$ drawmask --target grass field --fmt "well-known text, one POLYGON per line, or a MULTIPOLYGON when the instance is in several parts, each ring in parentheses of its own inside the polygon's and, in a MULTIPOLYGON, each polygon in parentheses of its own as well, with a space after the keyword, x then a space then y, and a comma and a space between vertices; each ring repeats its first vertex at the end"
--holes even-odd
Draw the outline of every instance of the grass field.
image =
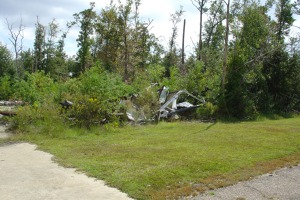
POLYGON ((66 129, 52 136, 36 133, 17 135, 13 140, 29 141, 36 144, 42 149, 55 155, 57 161, 64 166, 77 168, 91 176, 104 180, 110 185, 118 188, 136 199, 173 199, 183 196, 192 195, 210 189, 226 186, 281 167, 300 163, 300 117, 287 119, 275 120, 266 120, 254 122, 226 123, 203 123, 195 122, 163 123, 139 127, 111 128, 107 130, 97 128, 90 130, 66 129))

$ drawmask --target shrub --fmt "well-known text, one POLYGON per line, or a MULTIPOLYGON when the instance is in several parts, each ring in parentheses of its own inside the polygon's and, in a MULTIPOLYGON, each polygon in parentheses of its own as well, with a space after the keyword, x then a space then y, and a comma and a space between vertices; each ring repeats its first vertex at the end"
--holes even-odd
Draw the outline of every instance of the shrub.
POLYGON ((163 78, 164 75, 166 71, 165 67, 157 64, 155 65, 150 65, 147 69, 147 73, 149 77, 148 77, 152 83, 160 83, 163 78))
POLYGON ((138 106, 138 110, 140 111, 140 115, 145 115, 143 116, 147 119, 152 119, 155 115, 159 108, 158 94, 155 89, 156 88, 145 88, 139 92, 137 97, 134 102, 134 104, 138 106))
POLYGON ((5 76, 0 78, 0 99, 5 100, 11 99, 10 98, 12 94, 13 92, 14 91, 10 88, 12 88, 12 82, 9 76, 5 76))
POLYGON ((17 109, 17 115, 11 119, 11 124, 12 128, 24 133, 30 132, 55 136, 59 135, 63 130, 66 125, 64 115, 62 115, 60 108, 57 104, 53 102, 53 99, 47 99, 46 101, 40 104, 35 103, 32 105, 28 104, 17 109))
POLYGON ((107 99, 105 100, 117 99, 121 97, 126 96, 132 92, 132 87, 131 87, 123 82, 121 76, 118 75, 114 73, 110 73, 98 66, 94 66, 79 77, 80 82, 81 92, 84 95, 88 95, 88 96, 100 99, 107 99))
POLYGON ((175 67, 170 67, 170 77, 163 80, 163 85, 168 86, 170 89, 170 91, 177 91, 182 89, 186 89, 185 86, 184 79, 181 75, 178 67, 174 66, 175 67))
POLYGON ((57 90, 58 86, 49 75, 45 75, 44 72, 41 71, 30 74, 28 72, 25 79, 23 80, 17 81, 14 86, 14 98, 17 99, 22 100, 31 104, 40 104, 44 102, 48 99, 52 99, 56 98, 57 94, 57 90))
POLYGON ((207 103, 197 109, 197 114, 200 119, 210 120, 216 117, 216 115, 218 108, 217 106, 212 104, 213 103, 208 102, 207 103))
POLYGON ((121 112, 122 106, 119 102, 122 97, 127 96, 134 91, 132 87, 124 83, 119 75, 112 73, 107 72, 99 66, 94 66, 83 74, 78 78, 67 81, 64 86, 61 90, 61 96, 67 98, 74 103, 72 109, 68 113, 71 118, 73 118, 73 124, 81 127, 85 127, 89 128, 94 125, 97 125, 105 123, 119 123, 119 117, 115 114, 121 112))
POLYGON ((118 111, 118 106, 116 101, 111 101, 111 102, 101 99, 94 98, 87 96, 81 96, 76 99, 72 108, 69 112, 69 114, 73 119, 73 124, 82 127, 90 128, 94 125, 98 125, 111 122, 114 122, 118 120, 118 117, 113 114, 113 113, 118 111))

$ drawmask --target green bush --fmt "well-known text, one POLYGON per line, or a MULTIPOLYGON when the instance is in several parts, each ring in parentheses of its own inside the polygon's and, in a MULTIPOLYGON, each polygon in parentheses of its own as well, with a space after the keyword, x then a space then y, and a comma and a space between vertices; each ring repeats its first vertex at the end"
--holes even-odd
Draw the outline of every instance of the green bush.
POLYGON ((121 76, 118 75, 114 73, 110 73, 107 71, 98 66, 94 66, 79 77, 81 92, 83 95, 87 95, 95 98, 109 100, 113 99, 117 99, 121 97, 126 96, 132 92, 132 87, 131 87, 123 82, 121 76))
POLYGON ((164 78, 163 83, 163 85, 168 86, 170 89, 170 91, 177 91, 185 88, 185 85, 183 81, 184 77, 181 76, 180 71, 178 67, 174 66, 175 67, 170 67, 170 77, 166 78, 164 78))
POLYGON ((12 118, 12 128, 24 133, 29 132, 33 132, 45 134, 58 134, 62 130, 65 125, 65 120, 64 116, 61 112, 61 108, 57 101, 58 101, 58 84, 53 81, 53 79, 46 75, 41 71, 30 74, 27 72, 25 79, 15 82, 14 87, 13 86, 14 91, 13 98, 26 102, 26 106, 22 106, 17 109, 17 115, 12 118))
POLYGON ((197 112, 198 118, 203 119, 210 120, 216 117, 216 115, 218 108, 217 106, 212 104, 213 103, 208 102, 207 103, 197 109, 197 112))
POLYGON ((157 88, 151 88, 149 87, 144 89, 139 92, 137 97, 134 102, 137 106, 138 104, 138 109, 141 113, 147 119, 152 119, 155 115, 159 108, 158 94, 155 89, 157 88))
POLYGON ((13 129, 17 130, 20 132, 25 133, 29 132, 33 133, 46 134, 54 136, 59 135, 59 133, 63 131, 64 127, 67 126, 65 119, 65 116, 61 113, 61 109, 57 104, 53 102, 53 99, 47 99, 46 101, 40 104, 35 103, 32 105, 27 104, 27 105, 19 107, 17 110, 17 114, 11 120, 11 124, 13 129))
MULTIPOLYGON (((43 127, 49 130, 52 124, 55 127, 52 122, 58 123, 58 121, 62 122, 72 122, 65 125, 72 124, 77 126, 90 128, 93 125, 105 123, 119 123, 119 117, 115 113, 119 113, 122 107, 119 102, 122 97, 127 96, 133 91, 131 86, 128 85, 123 82, 121 77, 116 74, 110 73, 102 69, 101 66, 94 66, 81 75, 80 77, 68 80, 60 83, 54 82, 52 78, 42 72, 38 72, 26 75, 26 79, 16 82, 14 87, 15 91, 14 95, 16 99, 23 100, 29 104, 19 109, 17 116, 14 119, 14 127, 20 130, 26 131, 26 129, 32 125, 38 127, 43 127), (58 103, 66 100, 73 101, 73 105, 70 110, 62 112, 62 108, 58 103), (69 118, 73 119, 70 121, 69 118)), ((47 130, 43 130, 43 132, 48 132, 47 130)))
POLYGON ((73 101, 74 98, 78 96, 80 96, 81 92, 82 85, 79 79, 77 78, 71 78, 62 83, 60 83, 58 90, 58 99, 61 101, 68 100, 73 101))
POLYGON ((208 81, 208 77, 205 77, 206 74, 204 72, 204 63, 198 61, 193 64, 195 65, 190 66, 187 74, 185 80, 186 89, 191 93, 197 96, 198 95, 200 95, 202 91, 204 91, 208 81))
POLYGON ((157 64, 155 65, 150 65, 147 69, 147 73, 149 77, 148 77, 152 83, 159 83, 161 82, 166 71, 165 67, 157 64))
POLYGON ((53 99, 57 98, 58 86, 49 75, 45 75, 44 72, 41 71, 30 74, 28 72, 25 79, 23 80, 17 81, 14 86, 14 98, 20 100, 22 100, 28 103, 33 104, 41 104, 47 100, 48 99, 53 99))
POLYGON ((68 113, 72 118, 73 124, 77 126, 82 127, 90 128, 95 125, 99 125, 101 124, 117 122, 118 118, 114 113, 118 111, 119 107, 116 101, 115 102, 111 101, 110 102, 102 99, 92 98, 88 96, 79 96, 74 102, 74 104, 68 113))
POLYGON ((9 76, 5 76, 0 78, 0 99, 3 100, 9 100, 11 96, 13 93, 12 86, 12 82, 9 76))
POLYGON ((16 74, 16 72, 13 63, 13 59, 11 54, 8 48, 0 42, 0 76, 8 75, 12 77, 16 74))
POLYGON ((69 116, 73 119, 73 124, 80 127, 85 127, 89 128, 94 125, 109 123, 119 123, 119 118, 116 113, 125 112, 120 103, 120 98, 127 96, 132 93, 133 89, 132 87, 124 83, 119 75, 112 73, 110 73, 101 68, 101 66, 95 66, 90 69, 86 71, 79 77, 75 79, 71 79, 67 81, 61 89, 60 94, 61 97, 69 100, 74 103, 72 107, 68 112, 69 116))

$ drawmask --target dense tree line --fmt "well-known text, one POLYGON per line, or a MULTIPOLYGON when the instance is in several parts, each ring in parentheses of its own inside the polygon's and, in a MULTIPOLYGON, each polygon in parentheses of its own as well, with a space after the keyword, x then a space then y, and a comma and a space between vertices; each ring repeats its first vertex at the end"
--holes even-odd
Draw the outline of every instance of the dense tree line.
MULTIPOLYGON (((291 37, 289 33, 295 19, 293 15, 299 14, 299 1, 293 3, 289 0, 271 0, 262 5, 259 1, 252 1, 192 0, 193 5, 198 9, 200 15, 199 26, 200 33, 198 42, 195 46, 194 53, 182 62, 183 49, 180 49, 176 43, 176 38, 178 34, 178 26, 182 21, 183 7, 170 16, 171 27, 169 45, 166 50, 156 36, 150 33, 151 20, 146 21, 140 18, 140 10, 141 0, 127 0, 125 4, 113 1, 99 12, 95 11, 95 4, 91 3, 89 8, 73 15, 75 19, 67 24, 69 30, 76 26, 80 28, 77 41, 78 51, 75 58, 69 58, 64 51, 64 41, 69 31, 61 32, 58 23, 54 20, 47 25, 42 25, 37 17, 33 49, 24 50, 20 48, 16 49, 13 57, 4 44, 0 45, 0 77, 1 88, 0 95, 1 99, 14 98, 22 98, 33 103, 38 99, 27 99, 21 95, 25 82, 33 78, 33 74, 42 73, 57 84, 67 85, 71 93, 75 80, 81 80, 80 87, 86 87, 85 74, 93 78, 93 73, 100 74, 102 78, 108 77, 112 80, 118 80, 118 85, 123 87, 125 92, 115 92, 115 99, 134 92, 140 92, 154 82, 169 86, 171 90, 186 89, 196 96, 203 96, 218 109, 214 109, 215 114, 243 119, 252 118, 259 114, 300 112, 300 65, 299 36, 291 37), (275 16, 270 16, 271 10, 275 2, 275 16), (203 22, 203 14, 207 15, 207 21, 203 22)), ((98 84, 89 79, 88 87, 81 91, 89 91, 98 84)), ((97 93, 88 94, 92 97, 100 96, 101 90, 96 89, 97 93)), ((14 44, 16 48, 22 42, 15 39, 14 44)), ((110 94, 109 99, 114 99, 110 94)), ((99 81, 99 77, 94 80, 99 81)))

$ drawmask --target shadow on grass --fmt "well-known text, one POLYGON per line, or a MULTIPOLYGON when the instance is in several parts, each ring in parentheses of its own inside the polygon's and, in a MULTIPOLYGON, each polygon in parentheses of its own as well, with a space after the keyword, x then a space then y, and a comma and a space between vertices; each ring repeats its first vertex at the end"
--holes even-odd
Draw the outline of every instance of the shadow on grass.
POLYGON ((205 130, 209 130, 211 128, 216 125, 217 122, 215 122, 213 123, 208 126, 207 126, 205 130))
POLYGON ((205 128, 201 130, 191 133, 193 134, 197 134, 202 132, 207 131, 213 127, 218 123, 216 121, 210 124, 205 128))
POLYGON ((285 113, 281 112, 283 113, 271 113, 261 114, 253 116, 250 116, 246 118, 242 118, 242 119, 229 116, 226 116, 220 117, 216 120, 219 122, 227 124, 232 124, 244 122, 251 122, 269 120, 277 120, 293 118, 298 117, 300 116, 300 114, 294 113, 285 113))

